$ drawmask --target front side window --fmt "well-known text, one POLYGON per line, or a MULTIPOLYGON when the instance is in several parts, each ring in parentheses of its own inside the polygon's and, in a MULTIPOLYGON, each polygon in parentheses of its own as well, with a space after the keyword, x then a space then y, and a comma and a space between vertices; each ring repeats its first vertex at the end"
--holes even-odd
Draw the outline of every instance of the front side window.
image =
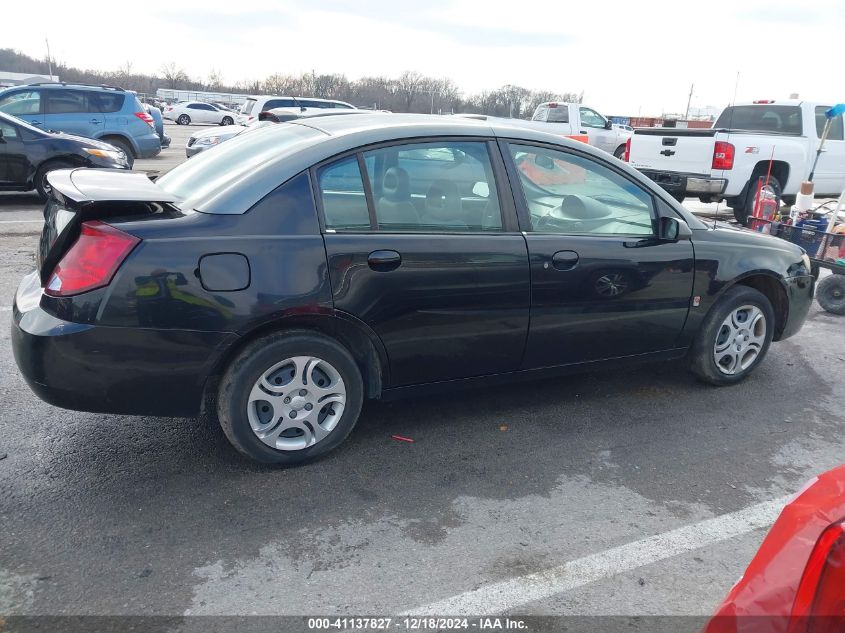
POLYGON ((370 226, 368 206, 362 176, 356 156, 350 156, 319 169, 317 176, 324 215, 326 228, 343 231, 368 230, 370 226))
POLYGON ((604 128, 606 124, 606 120, 600 115, 592 109, 581 107, 580 112, 581 121, 584 126, 596 128, 604 128))
POLYGON ((502 216, 486 142, 433 142, 391 146, 364 153, 374 201, 376 218, 380 230, 389 231, 432 232, 502 231, 502 216))
POLYGON ((4 112, 15 116, 40 114, 41 110, 40 92, 36 90, 24 90, 7 94, 0 98, 0 112, 4 112))
POLYGON ((516 165, 530 215, 532 229, 537 232, 568 234, 622 235, 651 236, 656 234, 654 206, 651 195, 634 182, 592 159, 551 149, 513 144, 509 146, 511 155, 516 165))
MULTIPOLYGON (((843 140, 843 117, 840 115, 833 118, 831 122, 831 126, 827 138, 829 140, 843 140)), ((815 110, 817 136, 821 138, 827 119, 825 112, 830 109, 828 106, 817 106, 815 110)))

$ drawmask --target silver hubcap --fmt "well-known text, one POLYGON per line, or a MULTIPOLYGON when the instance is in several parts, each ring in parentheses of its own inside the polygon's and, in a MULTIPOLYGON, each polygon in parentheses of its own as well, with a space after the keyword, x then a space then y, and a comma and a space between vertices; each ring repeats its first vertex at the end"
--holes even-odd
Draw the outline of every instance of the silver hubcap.
POLYGON ((252 429, 261 441, 277 450, 301 450, 314 445, 329 435, 337 425, 344 411, 346 400, 345 384, 338 371, 328 362, 316 357, 306 356, 297 356, 285 360, 272 366, 261 375, 252 388, 247 405, 248 418, 252 429))
POLYGON ((627 283, 624 275, 619 273, 614 273, 602 276, 595 282, 595 289, 597 293, 603 296, 617 296, 624 293, 627 289, 627 283))
POLYGON ((745 370, 753 364, 762 351, 765 342, 766 332, 766 321, 762 312, 758 307, 750 305, 744 305, 732 311, 723 322, 717 335, 714 347, 714 359, 717 366, 722 373, 732 375, 745 370))

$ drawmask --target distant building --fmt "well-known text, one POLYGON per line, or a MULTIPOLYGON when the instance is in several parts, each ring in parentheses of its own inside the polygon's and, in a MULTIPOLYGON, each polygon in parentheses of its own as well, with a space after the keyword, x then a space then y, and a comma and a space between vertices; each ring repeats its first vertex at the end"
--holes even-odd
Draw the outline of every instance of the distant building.
POLYGON ((59 76, 53 75, 48 75, 8 72, 4 71, 0 71, 0 87, 5 87, 17 85, 22 85, 41 82, 59 82, 59 76))

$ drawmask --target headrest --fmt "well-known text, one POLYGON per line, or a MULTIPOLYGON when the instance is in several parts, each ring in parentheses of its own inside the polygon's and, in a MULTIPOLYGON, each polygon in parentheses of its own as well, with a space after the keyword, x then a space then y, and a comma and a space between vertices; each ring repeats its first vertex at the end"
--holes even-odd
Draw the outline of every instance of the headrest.
POLYGON ((396 201, 404 201, 410 199, 410 187, 408 174, 404 169, 397 167, 391 167, 386 170, 383 181, 382 190, 383 197, 389 200, 396 201))
POLYGON ((445 180, 437 180, 431 184, 426 195, 425 206, 425 213, 429 216, 440 219, 444 219, 457 220, 460 214, 461 208, 461 201, 457 186, 454 182, 445 180))

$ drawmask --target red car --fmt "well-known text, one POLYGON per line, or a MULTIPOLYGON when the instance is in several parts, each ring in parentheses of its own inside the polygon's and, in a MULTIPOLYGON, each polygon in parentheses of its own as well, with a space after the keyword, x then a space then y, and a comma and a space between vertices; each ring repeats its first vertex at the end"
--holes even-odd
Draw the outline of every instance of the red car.
POLYGON ((704 629, 702 633, 835 633, 845 631, 845 464, 816 478, 807 484, 783 510, 742 577, 733 588, 704 629))

